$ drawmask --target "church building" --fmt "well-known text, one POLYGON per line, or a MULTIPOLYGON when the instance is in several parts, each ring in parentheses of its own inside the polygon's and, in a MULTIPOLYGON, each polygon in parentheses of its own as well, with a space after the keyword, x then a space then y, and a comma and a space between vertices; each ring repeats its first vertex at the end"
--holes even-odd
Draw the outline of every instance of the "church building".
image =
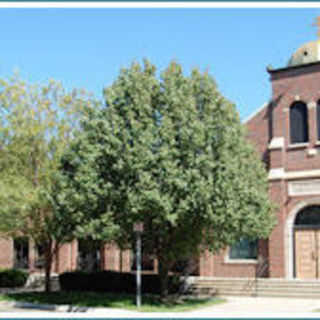
MULTIPOLYGON (((271 100, 244 122, 248 132, 248 138, 255 146, 268 171, 269 189, 270 198, 277 205, 276 214, 277 223, 269 238, 265 240, 250 241, 245 239, 217 255, 206 252, 199 259, 196 275, 201 277, 224 278, 252 278, 257 277, 291 279, 320 279, 320 41, 313 41, 303 45, 294 53, 285 67, 276 69, 268 68, 272 90, 271 100)), ((123 271, 134 271, 133 254, 128 251, 121 251, 113 245, 93 249, 87 248, 85 244, 76 241, 63 246, 56 258, 53 271, 59 273, 68 270, 73 270, 90 265, 86 262, 88 258, 92 263, 92 268, 123 271)), ((2 239, 0 243, 0 267, 20 267, 35 271, 41 268, 41 248, 36 248, 26 239, 2 239)), ((144 270, 157 271, 157 262, 144 260, 144 270)))
POLYGON ((200 275, 218 277, 260 277, 294 279, 318 279, 320 275, 320 84, 320 41, 313 41, 303 45, 294 53, 285 67, 276 69, 268 68, 272 89, 272 96, 269 102, 245 121, 248 132, 248 138, 255 146, 265 164, 268 171, 269 189, 270 198, 277 206, 276 215, 277 223, 268 240, 254 242, 243 239, 240 243, 218 256, 212 256, 208 254, 200 259, 200 275))

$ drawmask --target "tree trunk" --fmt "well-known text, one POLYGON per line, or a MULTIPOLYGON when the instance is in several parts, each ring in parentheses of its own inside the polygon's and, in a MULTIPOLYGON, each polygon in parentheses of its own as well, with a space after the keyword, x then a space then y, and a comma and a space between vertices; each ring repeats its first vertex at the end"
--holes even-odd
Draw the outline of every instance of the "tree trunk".
POLYGON ((51 266, 48 266, 46 263, 45 274, 45 292, 49 293, 50 291, 51 293, 51 280, 50 282, 51 274, 51 266))
POLYGON ((158 261, 158 271, 160 282, 160 296, 161 300, 166 300, 168 296, 169 292, 169 267, 167 263, 160 258, 158 261))
POLYGON ((45 292, 49 293, 50 291, 51 293, 51 276, 52 258, 53 257, 52 250, 52 244, 51 240, 48 244, 47 248, 46 246, 45 257, 45 292))

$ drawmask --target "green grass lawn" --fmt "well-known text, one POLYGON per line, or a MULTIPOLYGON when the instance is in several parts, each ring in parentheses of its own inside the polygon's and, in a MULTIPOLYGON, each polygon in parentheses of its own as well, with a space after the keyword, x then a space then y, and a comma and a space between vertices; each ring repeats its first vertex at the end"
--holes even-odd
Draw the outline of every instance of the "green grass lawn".
MULTIPOLYGON (((31 292, 26 293, 0 294, 0 300, 10 300, 46 304, 55 304, 59 305, 66 304, 70 304, 75 306, 90 307, 104 307, 125 309, 134 310, 138 310, 135 304, 135 296, 127 294, 98 293, 94 292, 53 292, 49 294, 42 292, 31 292)), ((166 303, 162 302, 156 296, 142 296, 142 305, 139 311, 146 312, 162 312, 189 311, 225 302, 225 300, 220 298, 211 298, 195 299, 189 298, 179 302, 170 302, 166 303)))

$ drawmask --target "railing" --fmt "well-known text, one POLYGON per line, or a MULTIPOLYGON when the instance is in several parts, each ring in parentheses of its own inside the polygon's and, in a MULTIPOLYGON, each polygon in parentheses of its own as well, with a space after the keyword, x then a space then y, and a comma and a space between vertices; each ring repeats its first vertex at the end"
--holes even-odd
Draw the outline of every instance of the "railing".
POLYGON ((177 297, 179 297, 189 292, 192 286, 188 283, 188 279, 190 275, 194 274, 198 268, 198 263, 196 259, 190 259, 190 260, 186 262, 185 266, 183 267, 182 268, 180 275, 180 285, 177 293, 177 297))
POLYGON ((255 296, 259 295, 258 294, 258 279, 264 276, 268 270, 269 264, 267 259, 261 256, 261 257, 258 258, 258 262, 256 270, 254 279, 250 279, 246 285, 244 289, 244 291, 250 292, 253 291, 252 295, 255 296))

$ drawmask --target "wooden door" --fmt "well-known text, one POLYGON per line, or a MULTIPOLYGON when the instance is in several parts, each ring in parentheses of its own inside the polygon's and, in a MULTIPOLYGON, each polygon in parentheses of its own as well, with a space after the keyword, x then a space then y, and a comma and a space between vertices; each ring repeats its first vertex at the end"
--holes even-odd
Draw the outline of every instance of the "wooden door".
POLYGON ((305 229, 300 230, 295 230, 295 256, 296 274, 296 278, 303 279, 315 279, 319 277, 319 262, 318 264, 319 256, 319 240, 320 238, 317 230, 305 229))

